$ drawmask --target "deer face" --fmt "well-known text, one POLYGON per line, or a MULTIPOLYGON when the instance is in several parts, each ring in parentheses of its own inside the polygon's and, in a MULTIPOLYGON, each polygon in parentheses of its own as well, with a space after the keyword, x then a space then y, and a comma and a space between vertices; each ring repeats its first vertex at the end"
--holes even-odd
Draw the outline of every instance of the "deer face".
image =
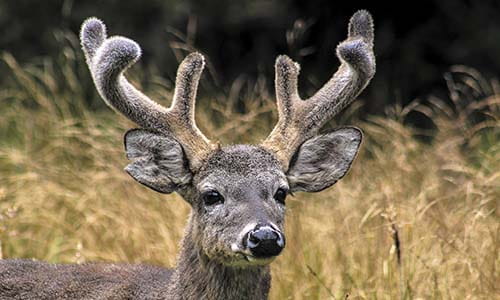
POLYGON ((212 260, 225 264, 242 266, 267 264, 280 254, 285 245, 284 220, 285 216, 286 196, 292 191, 319 191, 332 185, 346 173, 358 150, 361 140, 360 130, 353 128, 342 128, 326 134, 319 135, 306 141, 295 154, 287 171, 273 153, 259 146, 241 145, 225 147, 214 151, 202 165, 199 171, 193 172, 188 168, 189 162, 180 144, 170 137, 150 131, 139 129, 129 131, 124 138, 127 154, 133 162, 127 166, 126 171, 139 182, 159 192, 168 193, 174 191, 180 192, 192 207, 192 223, 190 228, 193 239, 197 241, 203 253, 212 260))
POLYGON ((188 163, 180 145, 174 140, 151 131, 134 130, 128 132, 125 137, 126 150, 130 159, 135 160, 125 170, 136 179, 154 190, 166 193, 177 190, 192 207, 192 211, 190 228, 192 237, 200 247, 202 252, 209 258, 223 264, 243 266, 253 264, 267 264, 280 254, 285 245, 284 225, 285 209, 285 199, 289 191, 288 181, 278 160, 269 152, 259 147, 246 145, 240 145, 225 147, 214 152, 203 164, 200 170, 194 174, 187 167, 188 163))
POLYGON ((212 155, 200 171, 194 178, 194 189, 196 190, 193 203, 193 219, 197 228, 198 238, 204 251, 207 256, 227 264, 261 264, 269 262, 282 251, 285 245, 285 238, 283 225, 285 213, 285 199, 289 190, 289 185, 279 163, 272 154, 259 147, 244 145, 223 148, 212 155))

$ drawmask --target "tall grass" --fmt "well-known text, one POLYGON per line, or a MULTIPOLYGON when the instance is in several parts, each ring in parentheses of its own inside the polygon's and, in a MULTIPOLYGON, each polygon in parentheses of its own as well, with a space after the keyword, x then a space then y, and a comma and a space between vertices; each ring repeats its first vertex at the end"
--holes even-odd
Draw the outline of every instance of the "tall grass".
MULTIPOLYGON (((475 299, 493 299, 499 297, 500 229, 498 205, 500 197, 499 89, 494 81, 487 81, 473 70, 458 66, 445 76, 450 88, 450 99, 428 98, 425 106, 418 101, 404 107, 392 106, 384 116, 373 116, 364 121, 350 120, 366 132, 363 149, 348 176, 332 188, 317 194, 300 194, 288 199, 287 230, 288 247, 273 265, 272 299, 475 299), (427 132, 405 125, 410 114, 424 114, 432 123, 435 129, 427 132)), ((134 182, 121 169, 127 164, 122 147, 122 135, 132 124, 108 110, 90 110, 88 103, 97 103, 97 96, 86 89, 91 84, 75 39, 71 36, 61 35, 67 39, 60 59, 43 61, 36 65, 20 66, 12 55, 4 53, 1 60, 8 76, 0 90, 0 258, 32 258, 54 262, 80 263, 86 261, 131 262, 173 266, 189 208, 178 195, 159 195, 134 182)), ((245 115, 238 113, 229 105, 203 98, 197 117, 210 136, 225 142, 256 142, 267 133, 273 121, 271 97, 262 89, 249 93, 245 115)), ((144 90, 164 104, 171 95, 162 79, 150 75, 144 90)), ((240 83, 236 82, 230 98, 239 91, 240 83)))

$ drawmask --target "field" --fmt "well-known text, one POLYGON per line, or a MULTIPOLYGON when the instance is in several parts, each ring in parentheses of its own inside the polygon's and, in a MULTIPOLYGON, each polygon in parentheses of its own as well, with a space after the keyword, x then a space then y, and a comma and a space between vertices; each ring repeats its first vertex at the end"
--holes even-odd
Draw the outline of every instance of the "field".
MULTIPOLYGON (((383 115, 358 118, 359 105, 351 106, 337 121, 342 124, 353 124, 363 129, 365 136, 363 148, 348 176, 332 188, 316 194, 298 194, 287 201, 287 248, 273 265, 272 299, 445 299, 500 299, 500 227, 498 206, 500 198, 500 144, 499 140, 500 88, 496 80, 486 80, 473 70, 457 65, 446 77, 450 88, 449 99, 440 99, 430 96, 424 104, 417 100, 406 106, 392 106, 383 115), (408 125, 407 119, 410 114, 422 114, 432 123, 432 129, 420 130, 408 125)), ((146 263, 173 267, 189 208, 178 195, 162 195, 151 191, 133 181, 123 170, 126 163, 121 136, 134 125, 108 109, 96 109, 92 103, 100 102, 95 93, 88 93, 89 77, 74 37, 68 37, 60 59, 20 66, 12 55, 3 53, 0 62, 6 71, 4 85, 0 89, 0 258, 32 258, 54 262, 76 263, 95 261, 146 263)), ((274 121, 272 93, 257 85, 246 93, 246 106, 235 108, 234 93, 240 91, 236 82, 227 99, 201 98, 197 116, 198 122, 208 135, 223 142, 257 142, 268 133, 274 121)), ((171 96, 171 85, 155 75, 155 71, 137 68, 131 73, 132 80, 160 103, 167 104, 171 96)))

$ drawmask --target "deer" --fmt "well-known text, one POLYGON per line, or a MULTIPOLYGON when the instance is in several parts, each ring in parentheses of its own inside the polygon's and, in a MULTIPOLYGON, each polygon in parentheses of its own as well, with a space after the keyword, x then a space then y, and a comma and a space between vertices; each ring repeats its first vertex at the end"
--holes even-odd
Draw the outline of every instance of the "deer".
POLYGON ((197 126, 195 120, 195 102, 198 85, 205 63, 204 57, 197 52, 187 55, 178 68, 172 104, 169 108, 160 105, 135 88, 127 79, 123 73, 141 57, 141 47, 132 40, 121 36, 107 37, 105 24, 97 18, 89 18, 82 25, 80 39, 86 61, 98 92, 106 104, 137 124, 139 128, 129 130, 124 137, 126 157, 131 161, 124 170, 135 180, 154 191, 166 194, 177 192, 190 205, 191 210, 175 268, 169 269, 142 264, 109 263, 56 264, 20 259, 0 260, 0 299, 267 299, 271 284, 270 264, 282 253, 286 243, 284 230, 286 197, 294 192, 319 192, 330 187, 346 175, 358 153, 362 140, 362 131, 355 127, 345 126, 323 133, 319 132, 322 126, 355 100, 374 76, 376 67, 373 49, 374 31, 372 16, 362 9, 351 17, 348 27, 348 38, 337 46, 336 53, 341 63, 333 77, 311 97, 304 100, 298 94, 299 64, 284 55, 278 56, 275 63, 275 90, 278 114, 278 121, 268 137, 258 145, 243 144, 222 146, 206 137, 197 126))

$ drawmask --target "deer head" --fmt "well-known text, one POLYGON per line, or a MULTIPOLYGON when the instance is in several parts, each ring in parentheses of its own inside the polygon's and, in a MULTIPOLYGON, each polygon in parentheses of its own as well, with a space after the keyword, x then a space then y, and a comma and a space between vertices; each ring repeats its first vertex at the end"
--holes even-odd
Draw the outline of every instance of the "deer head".
POLYGON ((137 124, 142 128, 129 130, 125 135, 125 149, 130 163, 125 169, 135 180, 160 193, 178 192, 193 207, 187 234, 202 255, 221 264, 242 266, 268 264, 285 247, 284 223, 286 195, 294 191, 318 192, 331 186, 345 175, 357 154, 362 138, 361 130, 353 127, 344 127, 326 133, 318 134, 322 126, 356 98, 375 74, 375 58, 373 52, 373 21, 368 11, 357 11, 350 20, 348 38, 337 46, 337 55, 342 64, 333 76, 315 95, 304 101, 300 98, 296 87, 300 66, 284 55, 276 59, 276 92, 279 121, 269 137, 260 145, 236 145, 221 147, 211 141, 197 128, 195 120, 195 100, 199 80, 205 64, 203 56, 198 53, 189 54, 179 66, 172 104, 168 109, 151 100, 131 85, 123 73, 140 58, 141 48, 132 40, 122 37, 107 37, 104 24, 96 18, 88 19, 82 26, 81 41, 88 65, 98 91, 107 104, 137 124))

